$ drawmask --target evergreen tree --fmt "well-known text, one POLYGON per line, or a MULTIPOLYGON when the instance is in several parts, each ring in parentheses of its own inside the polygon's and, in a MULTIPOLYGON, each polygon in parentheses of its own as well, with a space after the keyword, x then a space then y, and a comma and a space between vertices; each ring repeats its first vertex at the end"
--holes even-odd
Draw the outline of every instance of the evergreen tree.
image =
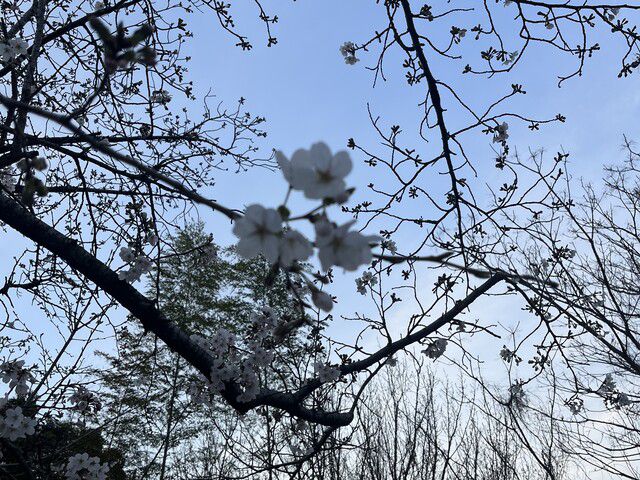
MULTIPOLYGON (((133 329, 125 327, 118 332, 116 353, 102 353, 109 365, 102 377, 109 399, 104 415, 113 419, 109 431, 113 445, 125 452, 131 478, 169 478, 173 454, 180 446, 193 441, 212 427, 212 417, 229 413, 222 405, 202 405, 192 401, 188 393, 191 384, 199 381, 195 370, 153 335, 139 328, 133 329)), ((207 337, 222 327, 232 332, 246 331, 250 326, 252 313, 267 306, 284 322, 301 314, 287 285, 292 279, 274 271, 264 259, 239 259, 231 249, 221 249, 204 233, 202 224, 191 224, 170 239, 170 252, 165 255, 158 268, 152 272, 151 293, 155 295, 161 308, 187 332, 207 337)), ((285 339, 273 363, 300 372, 304 366, 295 363, 295 358, 304 358, 303 352, 317 348, 316 329, 301 328, 296 335, 285 339)))

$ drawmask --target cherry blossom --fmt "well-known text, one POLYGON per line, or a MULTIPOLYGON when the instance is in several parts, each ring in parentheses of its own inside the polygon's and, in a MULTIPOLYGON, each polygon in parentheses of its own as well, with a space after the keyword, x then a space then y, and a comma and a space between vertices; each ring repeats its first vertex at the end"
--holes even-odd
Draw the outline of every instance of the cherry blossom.
POLYGON ((355 54, 356 50, 356 45, 352 42, 348 41, 343 44, 340 48, 340 52, 343 56, 346 64, 353 65, 359 61, 355 54))
POLYGON ((440 338, 435 340, 424 349, 423 353, 433 360, 435 360, 445 353, 447 345, 447 339, 440 338))
POLYGON ((156 90, 152 92, 151 98, 151 102, 160 104, 164 105, 168 103, 172 100, 172 97, 170 93, 165 90, 156 90))
POLYGON ((632 403, 629 397, 626 393, 619 393, 616 398, 616 403, 618 407, 628 406, 632 403))
POLYGON ((282 152, 276 152, 277 160, 285 178, 293 189, 303 191, 305 196, 310 199, 335 199, 344 196, 346 185, 344 179, 350 172, 352 168, 352 163, 348 153, 344 151, 340 151, 333 155, 327 145, 323 143, 315 143, 310 150, 300 149, 294 152, 290 162, 282 152))
POLYGON ((378 279, 369 271, 365 271, 360 278, 355 279, 357 290, 361 295, 365 295, 367 291, 367 287, 373 287, 378 283, 378 279))
POLYGON ((516 382, 510 386, 509 391, 509 403, 517 409, 522 409, 527 406, 527 400, 525 391, 521 382, 516 382))
POLYGON ((131 249, 127 247, 122 247, 120 250, 119 255, 121 259, 122 260, 127 263, 131 262, 135 259, 135 255, 131 249))
POLYGON ((21 397, 27 394, 29 390, 29 383, 33 383, 34 379, 29 370, 24 367, 25 362, 21 360, 16 360, 14 361, 6 362, 0 365, 0 377, 4 383, 8 383, 10 389, 13 389, 18 397, 21 397))
POLYGON ((509 138, 509 134, 507 133, 509 126, 506 122, 504 122, 496 127, 495 128, 495 134, 493 140, 494 143, 498 143, 505 142, 509 138))
POLYGON ((332 311, 333 305, 333 301, 330 295, 320 290, 314 289, 312 292, 312 300, 315 305, 320 309, 326 312, 332 311))
POLYGON ((381 242, 381 246, 384 250, 385 249, 394 254, 397 253, 397 246, 394 240, 382 240, 381 242))
POLYGON ((328 364, 323 363, 318 361, 314 365, 314 370, 316 375, 321 382, 324 383, 332 382, 336 380, 340 377, 340 369, 336 366, 328 364))
POLYGON ((98 412, 101 407, 101 403, 96 395, 83 386, 78 386, 73 394, 69 397, 69 401, 73 404, 73 409, 83 414, 89 414, 98 412))
POLYGON ((22 408, 18 406, 18 407, 8 409, 4 412, 4 416, 0 418, 0 437, 14 441, 20 438, 24 438, 29 435, 33 435, 35 431, 35 420, 23 415, 22 408))
POLYGON ((261 254, 271 263, 275 263, 278 259, 281 249, 280 237, 282 232, 282 219, 279 213, 273 209, 268 209, 258 204, 254 204, 247 207, 244 216, 236 221, 232 232, 240 239, 237 245, 237 251, 239 255, 245 258, 251 258, 261 254))
POLYGON ((120 252, 120 256, 123 260, 127 259, 129 263, 133 263, 130 269, 120 271, 117 276, 122 280, 131 283, 138 281, 142 276, 150 271, 152 267, 152 263, 150 259, 144 255, 139 255, 134 257, 132 252, 127 248, 122 248, 120 252))
POLYGON ((21 55, 26 55, 28 50, 28 43, 24 40, 20 38, 12 38, 3 43, 0 43, 0 57, 3 61, 8 62, 12 61, 21 55))
POLYGON ((303 261, 309 258, 313 254, 313 249, 310 242, 299 232, 295 230, 287 230, 283 235, 280 246, 280 264, 286 267, 293 265, 297 261, 303 261))
POLYGON ((101 464, 99 457, 91 457, 86 453, 80 453, 69 458, 65 470, 65 475, 67 480, 106 480, 109 469, 108 464, 101 464))
POLYGON ((605 379, 596 392, 602 395, 609 395, 613 393, 616 389, 616 383, 613 378, 612 374, 608 373, 605 377, 605 379))
POLYGON ((370 244, 380 240, 375 236, 366 236, 354 231, 349 231, 349 229, 355 222, 351 221, 343 225, 338 227, 324 219, 315 223, 316 237, 316 244, 319 250, 319 258, 323 269, 328 270, 332 265, 339 266, 348 271, 355 271, 360 265, 370 263, 372 258, 371 248, 370 244))
POLYGON ((566 404, 573 415, 578 415, 582 410, 584 405, 584 401, 577 397, 566 402, 566 404))

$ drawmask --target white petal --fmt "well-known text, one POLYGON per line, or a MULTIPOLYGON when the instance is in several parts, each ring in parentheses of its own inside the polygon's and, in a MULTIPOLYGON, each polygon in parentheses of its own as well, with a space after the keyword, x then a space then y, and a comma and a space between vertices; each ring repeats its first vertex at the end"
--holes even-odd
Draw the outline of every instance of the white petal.
POLYGON ((245 219, 253 221, 259 224, 264 218, 265 209, 262 205, 256 204, 252 204, 247 207, 244 215, 245 219))
POLYGON ((313 163, 309 151, 304 149, 298 149, 293 153, 290 164, 294 168, 309 168, 309 169, 313 168, 313 163))
POLYGON ((319 249, 318 256, 321 263, 322 269, 326 271, 330 268, 335 264, 336 258, 332 246, 328 246, 319 249))
POLYGON ((267 260, 271 263, 275 263, 277 261, 279 253, 279 238, 275 236, 271 235, 267 235, 262 242, 262 252, 267 260))
POLYGON ((256 235, 251 235, 240 240, 237 245, 237 251, 240 256, 247 259, 255 257, 259 253, 261 252, 262 243, 260 237, 256 235))
POLYGON ((246 237, 252 235, 256 232, 256 224, 248 218, 244 217, 237 220, 233 226, 232 233, 238 237, 246 237))
POLYGON ((283 153, 279 151, 276 151, 276 156, 277 162, 282 172, 285 179, 291 184, 291 163, 283 153))
POLYGON ((315 167, 320 170, 327 171, 330 169, 333 157, 329 148, 325 143, 321 142, 312 145, 310 152, 310 156, 312 160, 315 167))
POLYGON ((331 173, 335 176, 339 178, 344 178, 351 172, 352 168, 352 162, 349 154, 345 151, 339 151, 334 156, 332 164, 331 173))
POLYGON ((264 221, 263 225, 267 231, 275 233, 279 233, 282 227, 282 219, 279 213, 274 209, 266 209, 264 213, 264 221))

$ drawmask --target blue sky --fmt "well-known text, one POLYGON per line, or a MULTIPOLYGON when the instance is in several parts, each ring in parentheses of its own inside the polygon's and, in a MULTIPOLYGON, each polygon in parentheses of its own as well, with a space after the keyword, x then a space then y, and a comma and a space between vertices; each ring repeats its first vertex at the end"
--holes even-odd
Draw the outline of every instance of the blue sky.
MULTIPOLYGON (((211 88, 221 101, 233 101, 242 96, 252 113, 266 116, 269 135, 261 144, 267 153, 273 147, 288 153, 320 140, 325 141, 335 150, 344 148, 349 137, 368 147, 375 147, 380 142, 368 118, 367 103, 375 115, 381 116, 385 125, 401 124, 408 144, 429 151, 416 134, 424 85, 409 87, 406 83, 398 51, 389 53, 386 62, 387 81, 373 87, 373 73, 365 68, 375 65, 378 55, 374 47, 370 54, 360 54, 361 61, 354 66, 346 66, 338 49, 347 40, 358 43, 368 39, 373 31, 384 26, 384 9, 370 0, 316 1, 303 0, 295 2, 274 2, 270 14, 277 14, 281 20, 272 28, 280 43, 268 49, 252 1, 233 5, 238 29, 249 34, 255 48, 247 53, 233 45, 233 40, 219 28, 215 20, 201 14, 190 22, 195 35, 188 52, 193 58, 190 69, 197 90, 204 92, 211 88)), ((451 83, 471 104, 481 107, 508 89, 511 83, 523 83, 528 94, 517 99, 513 108, 535 117, 547 118, 561 112, 569 120, 564 124, 553 124, 533 134, 523 124, 510 123, 510 146, 520 152, 544 147, 552 154, 561 149, 570 152, 574 176, 597 181, 605 164, 622 160, 621 142, 623 133, 634 139, 639 133, 637 119, 640 96, 635 78, 617 79, 619 61, 622 45, 599 37, 603 49, 586 65, 584 76, 574 78, 558 88, 557 77, 574 69, 576 58, 562 57, 549 47, 533 47, 512 75, 492 79, 459 75, 466 60, 452 61, 433 58, 432 67, 437 78, 451 83)), ((254 170, 242 175, 221 174, 211 195, 228 206, 239 207, 256 202, 276 206, 284 196, 285 184, 279 173, 254 170)), ((491 181, 495 173, 491 139, 477 131, 463 139, 480 176, 491 181)), ((341 309, 368 311, 353 285, 353 275, 338 275, 334 290, 341 293, 341 309)), ((488 300, 473 312, 509 324, 519 321, 513 314, 517 306, 488 300)), ((363 166, 364 157, 354 154, 355 169, 348 181, 363 195, 371 178, 371 170, 363 166)), ((225 221, 214 214, 202 212, 218 241, 225 243, 234 241, 225 221)), ((458 109, 449 103, 446 114, 453 127, 463 121, 458 109)), ((506 7, 500 19, 506 29, 509 24, 509 11, 506 7)), ((461 47, 463 52, 474 42, 468 35, 461 47)), ((428 296, 432 276, 428 276, 424 286, 428 296)), ((336 221, 347 221, 346 216, 336 211, 336 221)), ((411 308, 399 309, 397 316, 403 317, 411 308)), ((515 41, 508 49, 520 49, 515 41)), ((425 180, 437 184, 440 178, 425 180)))

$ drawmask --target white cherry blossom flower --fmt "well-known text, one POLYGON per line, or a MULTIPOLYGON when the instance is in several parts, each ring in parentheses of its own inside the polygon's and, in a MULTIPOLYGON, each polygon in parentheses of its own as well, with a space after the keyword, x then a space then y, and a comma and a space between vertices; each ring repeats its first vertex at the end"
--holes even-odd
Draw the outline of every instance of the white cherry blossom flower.
POLYGON ((377 277, 376 277, 369 271, 365 271, 360 278, 355 279, 357 290, 361 295, 365 295, 367 292, 367 287, 372 287, 377 285, 378 281, 377 277))
POLYGON ((393 254, 397 254, 397 246, 394 240, 382 240, 381 245, 382 248, 387 250, 393 254))
POLYGON ((165 105, 171 101, 172 97, 170 93, 165 90, 161 89, 162 90, 157 90, 153 91, 150 99, 152 103, 156 103, 158 104, 165 105))
POLYGON ((6 410, 3 417, 0 417, 0 437, 14 441, 20 438, 26 438, 26 436, 34 434, 36 421, 23 415, 22 408, 18 406, 14 408, 10 408, 6 410))
POLYGON ((78 386, 75 390, 73 394, 69 397, 69 401, 73 404, 72 408, 82 414, 89 414, 98 412, 101 408, 101 402, 95 394, 83 386, 78 386))
POLYGON ((135 258, 135 255, 132 250, 128 247, 122 247, 120 250, 119 255, 122 261, 128 263, 132 262, 135 258))
POLYGON ((578 415, 582 410, 584 405, 584 401, 577 397, 566 402, 566 404, 573 415, 578 415))
POLYGON ((233 233, 240 239, 237 245, 237 251, 239 255, 245 258, 251 258, 261 254, 270 262, 274 264, 277 260, 280 252, 280 239, 282 231, 282 219, 279 213, 273 209, 267 209, 262 206, 254 203, 247 208, 243 217, 237 220, 233 228, 233 233))
POLYGON ((495 128, 495 132, 496 132, 494 136, 493 141, 495 143, 505 142, 509 137, 509 134, 507 133, 509 126, 506 122, 503 122, 503 123, 499 125, 495 128))
POLYGON ((435 340, 424 349, 423 353, 433 360, 435 360, 445 353, 447 345, 447 339, 440 338, 435 340))
POLYGON ((323 269, 328 270, 332 265, 339 266, 348 271, 354 271, 361 265, 370 263, 372 258, 371 248, 370 244, 380 240, 375 236, 366 236, 354 231, 349 231, 349 228, 355 223, 351 221, 341 226, 337 227, 323 219, 315 223, 316 235, 316 244, 319 250, 319 258, 323 269))
POLYGON ((283 236, 280 245, 280 264, 286 267, 293 265, 294 262, 299 261, 303 261, 309 258, 313 254, 313 249, 310 242, 299 232, 295 230, 287 230, 283 236))
POLYGON ((346 64, 353 65, 359 61, 355 54, 356 50, 356 45, 352 42, 349 41, 344 43, 340 48, 340 52, 343 56, 346 64))
POLYGON ((99 457, 91 457, 86 453, 81 453, 73 456, 68 459, 65 471, 66 480, 106 480, 110 468, 109 468, 108 464, 101 464, 99 457))
MULTIPOLYGON (((142 275, 151 271, 152 263, 150 259, 143 255, 139 255, 133 260, 133 264, 129 270, 120 271, 118 274, 119 279, 131 283, 138 281, 142 275)), ((120 250, 120 255, 123 260, 131 258, 130 251, 124 248, 120 250)))
POLYGON ((297 150, 289 161, 285 155, 280 152, 276 152, 277 160, 285 178, 293 189, 303 191, 305 196, 310 199, 323 199, 327 198, 334 199, 344 197, 346 186, 344 179, 350 172, 352 168, 352 163, 348 153, 344 151, 340 151, 333 155, 327 145, 323 143, 315 143, 310 150, 301 149, 297 150))
POLYGON ((259 378, 255 373, 252 368, 244 368, 241 377, 241 381, 244 391, 237 397, 238 401, 247 402, 255 399, 260 391, 259 378))
POLYGON ((509 403, 517 409, 522 409, 527 406, 527 397, 521 382, 516 382, 510 386, 509 391, 509 403))
POLYGON ((28 43, 24 40, 20 38, 12 38, 5 42, 0 44, 0 56, 3 61, 8 62, 13 60, 21 55, 26 55, 28 51, 28 43))
POLYGON ((340 369, 336 366, 319 362, 314 363, 314 370, 316 375, 321 382, 324 383, 332 382, 336 380, 340 377, 340 369))
POLYGON ((330 312, 333 307, 333 301, 330 295, 322 291, 316 289, 312 291, 312 300, 315 306, 326 312, 330 312))
POLYGON ((13 390, 18 397, 24 397, 29 391, 29 384, 34 382, 34 379, 29 370, 24 367, 25 362, 21 360, 15 360, 13 361, 5 362, 0 365, 0 377, 4 383, 9 383, 9 390, 13 390))
POLYGON ((611 373, 607 373, 603 382, 599 388, 598 387, 597 393, 604 395, 609 395, 615 391, 616 387, 616 383, 611 373))
POLYGON ((618 407, 628 406, 632 403, 629 397, 626 393, 620 392, 622 393, 619 393, 616 399, 616 403, 618 407))

